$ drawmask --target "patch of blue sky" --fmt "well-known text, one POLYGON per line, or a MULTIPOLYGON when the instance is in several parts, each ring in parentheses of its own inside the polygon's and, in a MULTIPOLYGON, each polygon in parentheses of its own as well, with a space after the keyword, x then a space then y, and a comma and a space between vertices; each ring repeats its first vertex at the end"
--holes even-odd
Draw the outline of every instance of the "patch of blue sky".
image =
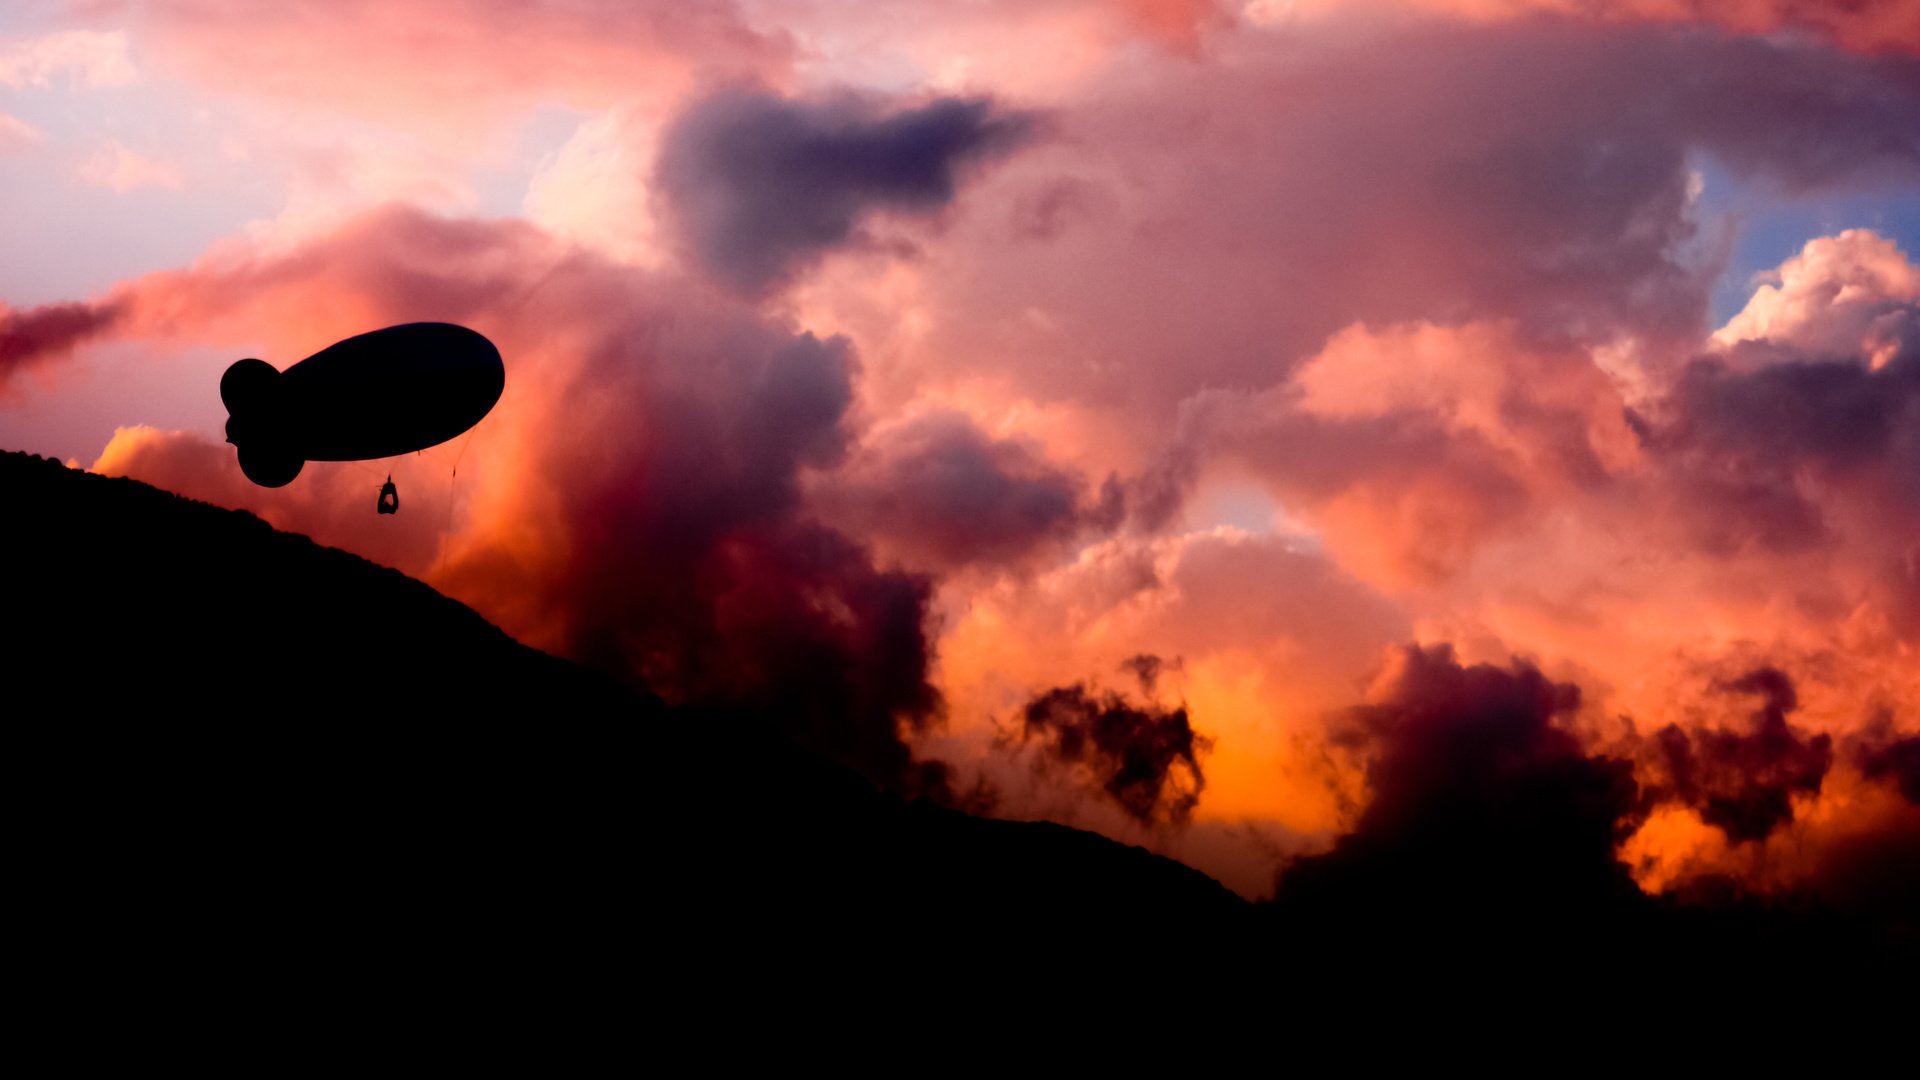
POLYGON ((1920 182, 1887 180, 1804 192, 1788 192, 1771 183, 1738 177, 1708 160, 1695 163, 1703 182, 1696 213, 1703 224, 1731 214, 1736 229, 1728 264, 1711 297, 1712 324, 1719 327, 1744 307, 1758 285, 1758 278, 1798 253, 1808 241, 1852 229, 1869 229, 1893 239, 1911 259, 1920 259, 1920 182))

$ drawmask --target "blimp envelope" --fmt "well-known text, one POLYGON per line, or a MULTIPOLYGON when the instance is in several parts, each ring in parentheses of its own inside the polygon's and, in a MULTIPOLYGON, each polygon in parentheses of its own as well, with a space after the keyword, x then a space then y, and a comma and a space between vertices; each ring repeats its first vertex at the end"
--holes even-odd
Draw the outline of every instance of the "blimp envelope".
POLYGON ((340 461, 390 457, 425 449, 461 435, 487 415, 504 390, 504 366, 497 348, 484 336, 467 328, 447 323, 413 323, 382 329, 341 341, 280 372, 257 358, 231 364, 221 379, 221 396, 229 412, 227 439, 236 446, 243 471, 256 484, 275 488, 293 481, 307 460, 340 461))

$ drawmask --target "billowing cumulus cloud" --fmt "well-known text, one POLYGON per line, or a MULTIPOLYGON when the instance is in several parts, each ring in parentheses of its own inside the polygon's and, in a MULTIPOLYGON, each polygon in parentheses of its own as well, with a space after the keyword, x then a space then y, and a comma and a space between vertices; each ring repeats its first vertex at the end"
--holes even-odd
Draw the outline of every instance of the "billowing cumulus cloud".
MULTIPOLYGON (((1363 979, 1376 977, 1376 965, 1434 964, 1446 980, 1462 962, 1484 971, 1532 971, 1604 986, 1629 985, 1652 962, 1712 973, 1871 970, 1911 932, 1916 879, 1906 866, 1920 847, 1920 817, 1865 792, 1847 822, 1799 848, 1782 847, 1778 861, 1799 864, 1773 897, 1724 872, 1703 874, 1666 897, 1643 892, 1621 857, 1622 840, 1658 818, 1658 803, 1673 793, 1643 789, 1630 760, 1586 749, 1576 734, 1583 698, 1576 686, 1547 679, 1529 663, 1463 665, 1448 647, 1408 646, 1396 652, 1363 703, 1341 717, 1342 744, 1365 758, 1370 801, 1355 823, 1326 853, 1297 858, 1282 871, 1269 913, 1288 956, 1306 967, 1330 963, 1363 979), (1877 858, 1891 865, 1877 872, 1866 867, 1877 858)), ((1721 689, 1762 695, 1766 711, 1785 712, 1792 690, 1780 673, 1762 668, 1721 689)), ((1775 775, 1774 726, 1721 758, 1722 765, 1775 775)))
POLYGON ((1905 340, 1911 342, 1920 303, 1920 272, 1892 240, 1868 230, 1856 229, 1808 241, 1803 250, 1766 276, 1742 311, 1712 336, 1722 347, 1743 342, 1760 342, 1797 349, 1817 357, 1864 355, 1872 368, 1884 365, 1905 340))
POLYGON ((1636 821, 1637 789, 1629 762, 1588 755, 1563 725, 1580 703, 1578 687, 1554 682, 1525 662, 1506 667, 1462 664, 1449 647, 1399 649, 1363 704, 1346 715, 1343 742, 1367 754, 1366 778, 1371 800, 1354 827, 1329 853, 1298 860, 1282 876, 1278 901, 1298 919, 1337 918, 1342 926, 1379 921, 1416 919, 1425 927, 1462 919, 1462 931, 1511 918, 1529 924, 1598 914, 1638 891, 1613 849, 1636 821))
POLYGON ((1783 558, 1845 552, 1839 570, 1865 578, 1866 598, 1902 637, 1920 633, 1911 537, 1920 533, 1920 302, 1913 287, 1915 270, 1898 248, 1872 233, 1853 233, 1814 242, 1779 270, 1780 287, 1765 287, 1702 355, 1680 368, 1667 394, 1636 420, 1670 490, 1663 496, 1694 542, 1720 553, 1771 553, 1783 558))
POLYGON ((946 98, 904 108, 851 96, 814 100, 788 100, 763 90, 735 89, 720 92, 694 105, 667 130, 660 153, 657 184, 688 252, 699 266, 744 294, 756 294, 781 283, 825 251, 847 242, 870 213, 887 210, 923 215, 940 210, 954 198, 961 169, 1009 149, 1031 126, 1026 118, 1002 113, 987 100, 946 98))
POLYGON ((1677 416, 1664 433, 1688 466, 1704 474, 1703 485, 1715 474, 1762 486, 1761 496, 1774 498, 1789 519, 1778 533, 1787 544, 1816 541, 1825 527, 1813 505, 1820 497, 1802 478, 1821 481, 1855 497, 1877 498, 1888 523, 1920 523, 1920 488, 1914 478, 1920 455, 1920 333, 1905 346, 1877 371, 1855 358, 1842 360, 1807 359, 1790 355, 1743 372, 1716 358, 1692 365, 1673 399, 1677 416))
MULTIPOLYGON (((936 720, 939 695, 925 682, 930 649, 925 622, 930 585, 914 574, 876 571, 863 545, 799 516, 798 473, 838 461, 848 441, 843 421, 856 365, 846 341, 785 332, 678 286, 632 280, 613 294, 627 298, 630 322, 589 333, 570 369, 513 438, 524 453, 480 507, 477 532, 439 574, 450 590, 491 610, 518 606, 562 652, 604 667, 633 672, 667 697, 745 712, 891 785, 909 790, 937 790, 940 778, 915 770, 898 733, 936 720)), ((560 298, 571 319, 592 312, 560 298)))

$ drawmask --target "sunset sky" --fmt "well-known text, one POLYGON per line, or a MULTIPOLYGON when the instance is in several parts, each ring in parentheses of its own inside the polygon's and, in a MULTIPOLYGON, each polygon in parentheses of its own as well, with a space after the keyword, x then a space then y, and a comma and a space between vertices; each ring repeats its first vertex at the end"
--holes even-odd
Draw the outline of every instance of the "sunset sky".
MULTIPOLYGON (((744 706, 890 787, 1002 816, 1065 821, 1187 861, 1249 897, 1271 894, 1276 870, 1353 828, 1382 781, 1387 718, 1508 675, 1558 687, 1543 714, 1585 754, 1629 761, 1642 798, 1615 851, 1648 891, 1724 873, 1757 893, 1822 884, 1842 854, 1920 838, 1920 3, 1909 0, 987 0, 884 5, 836 0, 9 1, 0 11, 0 443, 239 509, 422 578, 530 644, 647 684, 672 700, 744 706), (471 325, 501 348, 507 392, 471 437, 396 461, 314 464, 283 490, 249 485, 223 440, 219 374, 244 355, 286 366, 345 336, 422 319, 471 325), (405 510, 373 512, 390 471, 405 510)), ((167 622, 153 611, 81 648, 132 648, 167 622)))

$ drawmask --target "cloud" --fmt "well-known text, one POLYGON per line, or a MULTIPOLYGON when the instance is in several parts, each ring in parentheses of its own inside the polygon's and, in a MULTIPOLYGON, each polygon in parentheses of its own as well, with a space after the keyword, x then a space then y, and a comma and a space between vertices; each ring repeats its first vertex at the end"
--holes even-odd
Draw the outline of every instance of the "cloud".
POLYGON ((183 178, 178 168, 168 163, 151 159, 129 149, 118 142, 111 140, 80 164, 77 174, 83 182, 108 188, 120 194, 143 187, 158 187, 179 190, 183 185, 183 178))
POLYGON ((1855 359, 1817 360, 1787 357, 1745 372, 1711 359, 1691 365, 1676 393, 1679 416, 1666 434, 1688 448, 1736 458, 1752 469, 1819 463, 1839 470, 1883 461, 1902 450, 1920 399, 1920 332, 1912 343, 1877 371, 1855 359))
POLYGON ((1828 0, 1284 0, 1249 5, 1269 19, 1314 18, 1333 13, 1414 11, 1450 15, 1478 21, 1498 21, 1548 16, 1601 23, 1701 23, 1741 34, 1762 35, 1785 29, 1817 33, 1843 46, 1865 52, 1920 52, 1920 5, 1911 0, 1883 0, 1877 3, 1833 3, 1828 0))
POLYGON ((1320 529, 1343 562, 1372 580, 1397 584, 1438 582, 1462 572, 1494 538, 1524 530, 1535 514, 1574 493, 1600 488, 1635 464, 1639 448, 1624 415, 1618 390, 1584 351, 1535 345, 1513 323, 1348 328, 1299 368, 1290 386, 1246 402, 1229 418, 1222 445, 1268 480, 1278 496, 1320 529))
POLYGON ((1109 485, 1100 496, 1090 496, 1082 479, 1047 462, 1034 447, 1017 440, 992 438, 964 414, 952 410, 927 413, 871 433, 851 460, 820 485, 815 502, 833 520, 881 545, 882 549, 916 566, 947 571, 971 565, 1011 565, 1051 547, 1056 553, 1084 528, 1116 525, 1121 511, 1118 486, 1109 485))
POLYGON ((1712 337, 1733 356, 1741 356, 1740 342, 1756 342, 1791 348, 1820 358, 1863 355, 1873 367, 1885 366, 1904 341, 1914 341, 1920 317, 1920 269, 1911 264, 1892 239, 1861 228, 1809 240, 1801 251, 1767 274, 1742 310, 1712 337))
POLYGON ((1461 664, 1449 646, 1406 646, 1395 652, 1363 704, 1345 715, 1343 742, 1367 758, 1366 777, 1370 800, 1353 828, 1325 854, 1300 858, 1283 872, 1276 897, 1281 911, 1300 923, 1325 917, 1340 927, 1375 926, 1394 940, 1451 926, 1449 933, 1471 934, 1506 922, 1501 940, 1523 940, 1526 927, 1606 914, 1639 891, 1613 849, 1637 821, 1638 792, 1630 762, 1588 755, 1563 725, 1581 703, 1577 687, 1552 681, 1524 661, 1505 667, 1461 664))
POLYGON ((781 330, 749 313, 659 280, 610 281, 625 313, 611 322, 590 295, 592 272, 574 271, 546 294, 568 312, 564 325, 585 336, 567 361, 566 377, 529 403, 514 439, 520 454, 491 487, 478 527, 437 576, 457 596, 468 597, 542 643, 599 667, 633 674, 670 699, 751 717, 902 791, 940 791, 939 771, 913 763, 900 735, 938 720, 939 696, 926 679, 932 646, 925 623, 931 584, 915 574, 878 571, 859 542, 804 518, 797 478, 802 469, 831 465, 845 452, 854 360, 846 341, 781 330))
POLYGON ((663 263, 667 254, 659 240, 649 200, 643 196, 651 174, 657 136, 653 118, 631 108, 615 108, 584 120, 565 144, 543 161, 529 183, 523 204, 526 217, 555 235, 598 249, 624 261, 647 265, 663 263))
POLYGON ((43 140, 43 134, 31 124, 7 113, 0 112, 0 152, 7 152, 21 147, 35 144, 43 140))
POLYGON ((1221 28, 1230 23, 1232 18, 1222 0, 1119 0, 1118 7, 1133 24, 1149 35, 1191 55, 1197 53, 1204 35, 1208 30, 1221 28))
MULTIPOLYGON (((1775 848, 1746 875, 1702 872, 1668 895, 1652 896, 1639 889, 1620 852, 1632 832, 1659 819, 1654 805, 1669 794, 1640 787, 1630 760, 1584 749, 1576 735, 1583 696, 1574 685, 1550 680, 1523 660, 1503 666, 1462 664, 1450 648, 1412 645, 1398 649, 1362 704, 1343 715, 1344 744, 1365 759, 1370 803, 1327 853, 1297 858, 1281 871, 1274 902, 1265 909, 1280 948, 1300 967, 1370 981, 1383 969, 1421 973, 1451 983, 1464 963, 1483 973, 1548 975, 1607 992, 1638 984, 1649 964, 1758 977, 1789 972, 1871 971, 1912 932, 1916 876, 1907 870, 1920 834, 1920 815, 1867 793, 1812 843, 1775 848)), ((1724 687, 1764 698, 1763 710, 1783 716, 1793 699, 1790 685, 1778 671, 1760 668, 1724 687)), ((1725 763, 1771 775, 1782 759, 1771 753, 1777 723, 1727 754, 1725 763)))
POLYGON ((1211 741, 1193 731, 1186 707, 1165 709, 1151 703, 1136 703, 1115 692, 1098 692, 1079 684, 1047 690, 1033 697, 1021 710, 1020 740, 1043 747, 1044 762, 1085 770, 1090 781, 1139 825, 1187 824, 1207 784, 1199 757, 1211 748, 1211 741))
MULTIPOLYGON (((1920 528, 1920 309, 1920 274, 1890 242, 1870 232, 1854 231, 1813 242, 1776 272, 1779 285, 1763 287, 1744 311, 1717 336, 1711 349, 1682 367, 1668 392, 1639 419, 1649 447, 1666 468, 1680 519, 1696 521, 1698 537, 1727 552, 1751 545, 1778 553, 1850 547, 1878 562, 1879 591, 1895 597, 1908 589, 1903 538, 1920 528)), ((1897 623, 1920 628, 1920 614, 1891 604, 1897 623)))
POLYGON ((50 86, 64 80, 72 85, 95 87, 122 86, 137 82, 138 74, 130 58, 127 35, 120 31, 69 30, 31 38, 0 41, 0 85, 18 88, 50 86))
POLYGON ((1868 753, 1862 763, 1864 774, 1871 778, 1891 778, 1906 801, 1920 807, 1920 735, 1893 741, 1868 753))
MULTIPOLYGON (((1359 787, 1342 772, 1333 786, 1320 738, 1322 712, 1350 701, 1354 684, 1374 667, 1382 649, 1411 632, 1403 612, 1292 538, 1219 528, 1173 537, 1145 537, 1127 530, 1089 542, 1064 563, 1015 574, 955 575, 944 580, 936 603, 943 620, 936 679, 949 705, 945 729, 919 737, 927 753, 952 762, 963 776, 982 775, 998 793, 997 814, 1018 818, 1047 818, 1118 836, 1199 867, 1251 896, 1269 892, 1280 853, 1325 840, 1348 817, 1341 804, 1359 787), (1149 729, 1165 732, 1172 712, 1185 708, 1188 726, 1212 742, 1211 753, 1195 753, 1206 785, 1184 828, 1165 829, 1166 806, 1148 826, 1108 792, 1092 765, 1065 762, 1050 753, 1046 730, 1021 747, 1024 711, 1046 690, 1058 688, 1063 720, 1098 715, 1118 693, 1121 708, 1159 719, 1149 729), (1143 656, 1165 657, 1151 688, 1108 689, 1119 669, 1129 685, 1140 678, 1143 656), (1295 838, 1280 847, 1257 839, 1277 829, 1295 838)), ((1186 784, 1186 762, 1165 758, 1173 780, 1186 784)))
POLYGON ((756 295, 785 282, 826 251, 848 242, 873 213, 886 210, 927 216, 953 201, 962 170, 1008 151, 1032 126, 1027 117, 1003 113, 985 99, 939 98, 922 105, 902 107, 852 96, 793 101, 762 90, 730 89, 702 99, 681 115, 663 137, 656 177, 660 196, 690 256, 700 267, 743 294, 756 295))
POLYGON ((153 66, 218 93, 274 105, 277 109, 367 119, 437 144, 466 145, 501 132, 543 102, 593 110, 629 101, 669 99, 700 77, 749 78, 780 74, 789 62, 790 45, 777 34, 763 34, 746 25, 736 5, 722 0, 626 2, 593 0, 557 5, 498 0, 422 0, 401 11, 375 0, 345 0, 323 6, 262 7, 241 0, 192 0, 134 8, 125 13, 153 66))
POLYGON ((1141 653, 1123 660, 1120 666, 1122 670, 1133 674, 1139 682, 1142 692, 1150 698, 1157 692, 1160 676, 1166 671, 1178 671, 1183 665, 1181 659, 1176 657, 1170 662, 1154 654, 1141 653))
POLYGON ((1654 737, 1672 789, 1651 792, 1654 800, 1676 797, 1696 808, 1705 822, 1719 829, 1733 842, 1758 842, 1794 819, 1793 796, 1817 794, 1833 761, 1832 740, 1825 734, 1811 735, 1792 726, 1785 717, 1799 706, 1792 680, 1776 668, 1759 668, 1721 686, 1726 692, 1761 696, 1764 705, 1752 715, 1751 730, 1745 734, 1707 727, 1688 731, 1670 723, 1654 737))
MULTIPOLYGON (((1672 371, 1705 347, 1709 304, 1734 233, 1694 186, 1704 161, 1753 188, 1838 191, 1920 175, 1909 117, 1920 105, 1911 60, 1873 60, 1803 41, 1745 40, 1675 28, 1530 21, 1470 26, 1431 22, 1330 27, 1296 51, 1276 32, 1234 30, 1202 64, 1148 52, 1089 75, 1070 97, 1048 102, 1047 137, 979 176, 933 229, 909 220, 889 228, 930 255, 908 262, 854 249, 813 269, 793 296, 811 318, 860 340, 883 412, 940 392, 988 397, 982 417, 1024 408, 1048 456, 1090 477, 1121 474, 1133 528, 1176 528, 1190 494, 1230 473, 1260 486, 1347 569, 1396 592, 1460 580, 1493 545, 1522 544, 1532 528, 1592 510, 1672 498, 1672 520, 1698 518, 1673 491, 1628 493, 1648 464, 1628 409, 1669 391, 1672 371), (1743 101, 1779 101, 1756 114, 1743 101)), ((1724 497, 1765 504, 1781 493, 1759 476, 1733 476, 1724 497)), ((1781 506, 1773 516, 1784 541, 1797 526, 1781 506)))
POLYGON ((121 316, 124 307, 116 301, 98 303, 64 302, 19 309, 0 304, 0 392, 4 390, 18 373, 65 359, 79 346, 110 329, 121 316))

